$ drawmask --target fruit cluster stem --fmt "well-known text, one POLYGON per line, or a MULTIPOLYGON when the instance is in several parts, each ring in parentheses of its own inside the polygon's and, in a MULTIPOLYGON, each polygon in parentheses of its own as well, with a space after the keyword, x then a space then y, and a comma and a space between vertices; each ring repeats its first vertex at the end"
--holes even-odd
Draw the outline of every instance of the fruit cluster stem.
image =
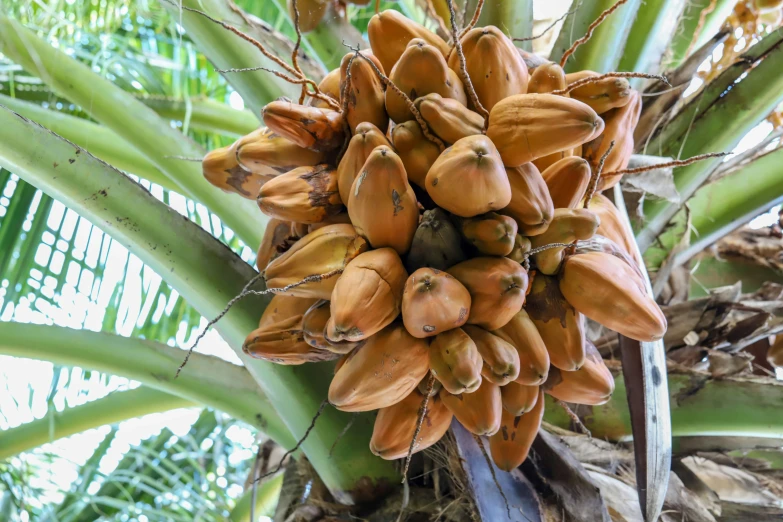
POLYGON ((509 501, 497 477, 494 465, 488 454, 481 438, 477 435, 473 433, 474 440, 479 447, 484 458, 489 468, 495 485, 504 501, 507 512, 508 518, 511 519, 511 513, 509 501))

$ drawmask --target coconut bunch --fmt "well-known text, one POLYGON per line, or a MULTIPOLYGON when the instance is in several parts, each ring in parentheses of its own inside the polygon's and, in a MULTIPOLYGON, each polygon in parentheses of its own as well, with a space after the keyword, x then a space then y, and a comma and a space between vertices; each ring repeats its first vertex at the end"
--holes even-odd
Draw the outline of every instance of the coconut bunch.
POLYGON ((264 127, 204 159, 204 175, 219 188, 257 199, 260 210, 270 218, 256 261, 268 288, 277 292, 243 347, 249 355, 285 365, 337 359, 328 399, 338 409, 351 412, 378 410, 370 450, 388 460, 431 446, 443 436, 454 417, 476 435, 489 437, 492 459, 505 471, 521 465, 542 422, 545 392, 562 401, 594 405, 608 401, 615 385, 611 373, 585 335, 585 317, 638 341, 661 339, 667 325, 664 316, 646 291, 633 240, 613 203, 599 192, 618 182, 620 173, 629 163, 641 97, 621 78, 603 78, 589 71, 567 76, 559 65, 521 54, 500 30, 491 26, 465 30, 457 47, 393 10, 376 14, 369 23, 370 50, 345 54, 340 68, 328 74, 304 105, 281 99, 268 104, 263 111, 264 127))

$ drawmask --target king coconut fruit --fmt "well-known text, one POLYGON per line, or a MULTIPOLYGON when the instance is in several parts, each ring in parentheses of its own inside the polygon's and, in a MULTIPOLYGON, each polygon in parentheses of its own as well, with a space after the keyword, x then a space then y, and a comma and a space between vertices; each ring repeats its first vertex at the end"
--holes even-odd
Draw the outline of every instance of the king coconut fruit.
POLYGON ((587 337, 587 318, 640 342, 660 339, 666 330, 666 318, 648 295, 631 233, 610 200, 599 193, 621 177, 615 174, 600 182, 596 169, 611 140, 617 144, 605 163, 618 170, 628 164, 640 97, 625 81, 596 81, 564 95, 552 94, 573 81, 598 76, 590 71, 567 76, 555 62, 523 60, 510 39, 498 27, 476 27, 464 34, 458 50, 431 31, 393 10, 372 17, 368 31, 371 49, 350 53, 320 82, 320 96, 309 96, 302 106, 287 99, 272 102, 262 111, 265 126, 204 158, 204 175, 216 188, 257 199, 260 210, 271 219, 256 262, 268 286, 277 292, 243 347, 248 355, 283 365, 336 360, 328 399, 336 408, 350 412, 378 410, 370 450, 385 459, 405 458, 415 432, 414 453, 439 441, 454 418, 475 435, 488 437, 492 460, 508 471, 522 464, 541 425, 546 394, 572 403, 594 405, 608 401, 614 388, 613 376, 587 337), (595 98, 608 89, 610 96, 595 98))

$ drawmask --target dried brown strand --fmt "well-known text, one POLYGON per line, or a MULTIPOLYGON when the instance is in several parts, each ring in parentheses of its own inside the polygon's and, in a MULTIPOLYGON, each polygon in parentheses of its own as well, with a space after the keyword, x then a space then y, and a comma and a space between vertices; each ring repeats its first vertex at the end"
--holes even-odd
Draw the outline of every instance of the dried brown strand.
POLYGON ((730 152, 721 152, 717 153, 707 153, 691 157, 684 160, 674 160, 667 162, 640 167, 628 168, 612 172, 605 174, 605 177, 629 174, 636 174, 663 168, 688 166, 689 165, 709 158, 722 157, 733 154, 730 152))
POLYGON ((692 39, 686 51, 685 56, 689 56, 690 55, 698 40, 700 34, 706 22, 706 17, 716 9, 717 5, 717 0, 711 0, 710 4, 703 10, 701 11, 698 23, 694 31, 692 39))
POLYGON ((567 12, 560 17, 555 20, 540 33, 538 35, 529 37, 512 38, 513 41, 530 41, 538 39, 544 36, 549 31, 554 28, 556 24, 563 20, 568 16, 575 13, 578 9, 576 8, 567 12))
MULTIPOLYGON (((294 26, 297 37, 292 53, 291 59, 294 69, 298 72, 300 76, 304 78, 305 76, 298 63, 298 54, 301 44, 302 36, 300 28, 300 13, 298 7, 298 0, 292 0, 292 5, 294 12, 294 26)), ((299 100, 300 105, 304 104, 306 93, 307 93, 305 84, 303 85, 299 100)))
POLYGON ((612 140, 609 145, 605 153, 601 157, 597 169, 592 173, 589 186, 586 192, 586 196, 584 205, 584 209, 588 209, 590 201, 594 195, 597 189, 599 181, 602 175, 602 171, 606 160, 614 147, 616 141, 612 140))
POLYGON ((417 439, 420 433, 427 410, 428 403, 434 386, 435 378, 434 374, 430 370, 425 394, 418 412, 417 423, 409 448, 404 466, 402 482, 403 484, 407 482, 407 477, 413 452, 415 448, 417 439))
MULTIPOLYGON (((478 0, 478 2, 472 18, 468 25, 459 33, 459 38, 463 36, 474 27, 477 23, 484 5, 484 0, 478 0)), ((454 11, 451 5, 451 0, 449 2, 452 20, 452 26, 454 23, 454 11)), ((465 0, 466 9, 467 7, 467 0, 465 0)), ((455 39, 455 43, 459 40, 458 39, 455 39)))
POLYGON ((235 304, 242 299, 250 295, 265 295, 271 293, 284 293, 289 290, 310 282, 318 282, 330 278, 343 272, 342 268, 321 274, 310 275, 299 281, 289 284, 282 288, 273 288, 260 291, 250 289, 257 281, 263 277, 263 272, 258 273, 245 285, 238 295, 231 299, 224 308, 214 319, 210 320, 204 328, 199 334, 189 349, 183 361, 178 368, 175 374, 176 379, 187 363, 191 354, 212 326, 222 319, 235 304))
POLYGON ((504 501, 507 512, 508 518, 511 519, 511 513, 509 501, 497 477, 494 465, 479 435, 473 434, 474 440, 479 447, 484 458, 489 468, 495 485, 504 501))
POLYGON ((564 67, 567 60, 576 50, 580 46, 588 41, 592 36, 594 30, 610 15, 629 0, 619 0, 614 5, 602 12, 596 20, 590 24, 586 33, 583 37, 575 41, 567 51, 563 55, 560 61, 560 66, 564 67))
POLYGON ((254 480, 254 483, 275 474, 282 469, 286 458, 298 450, 308 437, 312 430, 313 430, 318 419, 327 405, 329 404, 328 399, 324 399, 321 403, 309 426, 301 439, 299 439, 294 447, 284 453, 278 465, 275 469, 264 474, 254 480))
POLYGON ((569 85, 563 89, 552 91, 549 94, 558 95, 564 95, 582 86, 598 82, 610 78, 633 78, 656 79, 668 85, 671 85, 665 76, 645 73, 629 72, 610 72, 598 76, 583 78, 569 85))
POLYGON ((200 15, 214 23, 218 24, 251 44, 259 50, 262 54, 282 67, 292 74, 297 74, 296 69, 286 63, 281 59, 266 49, 262 43, 231 25, 215 18, 200 10, 186 6, 180 5, 172 0, 163 0, 180 8, 200 15))
POLYGON ((566 403, 558 399, 554 399, 555 403, 562 407, 574 424, 582 433, 586 435, 590 438, 592 438, 592 434, 590 430, 586 427, 579 417, 570 408, 566 403))
POLYGON ((335 448, 339 442, 350 429, 354 423, 359 412, 352 413, 349 421, 343 429, 338 435, 330 448, 329 454, 329 458, 331 458, 335 448))
POLYGON ((435 21, 438 25, 440 30, 445 34, 449 33, 444 20, 438 15, 434 8, 433 0, 426 0, 426 9, 427 15, 435 21))
MULTIPOLYGON (((483 106, 480 101, 474 88, 466 67, 466 60, 463 52, 459 34, 453 0, 446 0, 449 8, 452 34, 454 48, 458 56, 460 64, 460 76, 477 111, 484 118, 483 133, 486 133, 489 122, 489 113, 483 106)), ((475 12, 480 14, 480 10, 483 4, 483 0, 480 0, 475 12)), ((474 25, 478 15, 474 15, 474 19, 470 23, 474 25)))
POLYGON ((355 48, 351 47, 343 42, 348 48, 358 53, 358 55, 370 65, 387 88, 393 91, 404 100, 409 109, 413 114, 423 133, 426 138, 437 145, 441 151, 445 150, 445 145, 443 141, 432 133, 418 110, 408 96, 398 87, 377 67, 373 61, 360 53, 358 46, 355 48))

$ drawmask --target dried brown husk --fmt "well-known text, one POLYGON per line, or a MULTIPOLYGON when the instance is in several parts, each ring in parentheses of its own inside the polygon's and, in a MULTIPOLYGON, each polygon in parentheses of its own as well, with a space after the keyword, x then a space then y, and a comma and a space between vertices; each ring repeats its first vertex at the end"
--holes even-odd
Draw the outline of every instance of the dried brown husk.
MULTIPOLYGON (((511 41, 498 27, 488 26, 472 28, 460 40, 466 64, 466 70, 480 102, 485 109, 489 111, 501 100, 516 94, 527 92, 529 77, 527 66, 511 41)), ((448 63, 452 70, 459 72, 461 67, 459 57, 456 52, 451 52, 448 63)))
POLYGON ((512 217, 517 221, 520 232, 528 237, 543 233, 548 228, 554 212, 554 205, 545 182, 541 174, 534 164, 526 163, 516 168, 505 168, 511 189, 511 199, 509 203, 501 212, 512 217))
POLYGON ((401 256, 408 251, 418 224, 419 214, 416 197, 408 182, 403 163, 390 147, 380 146, 371 153, 352 185, 347 205, 350 218, 356 229, 374 248, 389 247, 394 248, 401 256))
POLYGON ((215 149, 207 153, 202 160, 202 172, 205 178, 213 185, 228 193, 234 193, 248 199, 254 199, 263 185, 279 173, 270 167, 262 167, 253 172, 246 170, 240 166, 236 158, 236 143, 229 146, 215 149))
POLYGON ((507 167, 516 167, 544 156, 578 146, 591 140, 602 133, 604 129, 603 120, 587 105, 576 100, 549 94, 520 94, 503 99, 490 111, 489 124, 487 135, 494 143, 507 167))
POLYGON ((482 373, 482 378, 503 387, 518 378, 520 367, 519 355, 515 347, 498 336, 475 325, 466 325, 462 328, 473 340, 483 360, 482 373))
POLYGON ((523 307, 528 281, 528 273, 521 265, 506 258, 488 257, 477 257, 462 262, 452 267, 447 271, 467 288, 471 296, 471 308, 467 323, 474 324, 489 330, 495 330, 506 324, 523 307))
POLYGON ((356 126, 355 132, 349 143, 345 153, 339 163, 337 170, 339 195, 345 205, 349 198, 351 186, 361 170, 372 151, 377 147, 383 145, 389 146, 391 145, 383 132, 372 123, 364 122, 356 126))
POLYGON ((474 342, 460 327, 437 334, 430 344, 430 367, 433 374, 448 392, 453 394, 472 393, 479 387, 482 381, 481 373, 483 362, 474 342))
POLYGON ((332 291, 338 279, 337 271, 344 270, 346 265, 355 257, 369 249, 369 245, 356 231, 352 225, 344 224, 337 224, 324 227, 308 234, 297 242, 286 252, 272 261, 265 269, 266 287, 279 289, 303 281, 308 277, 332 273, 332 277, 316 278, 289 290, 288 294, 293 296, 324 299, 330 299, 332 291))
POLYGON ((385 87, 375 70, 367 60, 371 60, 378 68, 382 70, 381 62, 367 50, 360 53, 367 59, 355 57, 355 53, 346 54, 341 61, 340 72, 340 92, 345 94, 347 100, 343 100, 346 112, 345 117, 351 129, 355 133, 358 125, 365 122, 371 124, 380 129, 388 129, 389 118, 385 108, 385 87), (348 70, 348 65, 351 61, 350 78, 350 84, 346 92, 345 86, 348 70))
MULTIPOLYGON (((376 418, 370 445, 371 451, 376 455, 386 460, 395 460, 406 456, 414 436, 418 419, 418 413, 425 396, 415 389, 401 401, 391 406, 380 409, 376 418)), ((439 441, 450 427, 453 416, 437 395, 430 398, 421 425, 421 429, 413 445, 413 454, 423 450, 439 441)))
MULTIPOLYGON (((438 48, 429 44, 421 38, 417 38, 410 41, 405 51, 391 70, 389 77, 392 82, 396 86, 412 100, 430 93, 436 93, 445 98, 452 98, 463 105, 467 105, 467 98, 461 81, 455 72, 449 69, 445 59, 438 48)), ((399 94, 392 89, 386 89, 386 110, 390 118, 397 123, 413 120, 414 116, 406 102, 399 94)))
POLYGON ((461 237, 457 229, 451 221, 444 210, 437 208, 425 211, 417 228, 409 251, 405 260, 405 265, 410 273, 420 268, 427 267, 439 270, 444 270, 464 260, 466 256, 461 246, 461 237))
POLYGON ((263 175, 270 167, 279 173, 284 173, 301 166, 313 166, 324 162, 327 158, 327 153, 314 151, 298 145, 266 127, 262 127, 241 138, 234 144, 237 160, 241 167, 250 172, 258 172, 263 175))
POLYGON ((400 323, 394 323, 371 337, 349 354, 346 360, 334 376, 329 389, 329 402, 341 411, 369 411, 390 406, 397 403, 414 391, 429 369, 428 341, 411 337, 400 323))
POLYGON ((574 371, 580 368, 585 362, 585 349, 586 343, 584 319, 583 315, 575 310, 566 300, 560 291, 557 278, 540 274, 536 274, 526 301, 525 309, 539 333, 547 349, 551 364, 557 368, 566 371, 574 371))
POLYGON ((541 425, 544 411, 544 405, 543 392, 539 392, 539 396, 534 407, 531 411, 520 416, 514 416, 504 410, 501 421, 501 428, 497 433, 489 438, 490 446, 490 453, 494 462, 501 470, 510 471, 520 466, 527 457, 528 453, 541 425))
POLYGON ((263 271, 272 260, 284 253, 297 241, 306 234, 307 230, 303 230, 295 223, 273 218, 268 221, 263 238, 256 257, 256 265, 259 271, 263 271))
POLYGON ((497 432, 500 428, 502 409, 500 386, 484 379, 478 389, 472 393, 451 394, 444 389, 438 394, 443 402, 456 418, 467 430, 476 435, 483 436, 490 436, 497 432))
POLYGON ((481 254, 495 256, 507 256, 513 251, 518 228, 516 222, 513 218, 496 213, 488 213, 463 220, 462 225, 462 232, 467 241, 477 249, 481 254))
POLYGON ((342 113, 331 109, 319 108, 296 104, 286 100, 275 100, 264 107, 262 115, 264 123, 268 128, 301 147, 320 152, 327 152, 342 146, 344 139, 344 117, 342 113))
POLYGON ((525 310, 521 310, 503 327, 493 332, 516 348, 519 356, 520 364, 520 372, 515 382, 525 385, 534 386, 543 384, 546 380, 549 371, 550 363, 549 356, 544 342, 531 319, 525 310))
POLYGON ((444 331, 461 326, 466 323, 470 310, 471 300, 469 292, 463 285, 447 272, 430 268, 420 268, 411 274, 405 283, 402 301, 402 317, 405 327, 412 336, 419 338, 432 337, 444 331))
POLYGON ((262 212, 268 216, 274 218, 308 224, 321 222, 330 216, 340 213, 344 208, 338 190, 337 170, 327 164, 321 164, 313 167, 301 167, 280 175, 271 180, 262 187, 257 198, 258 205, 262 212))
POLYGON ((391 323, 400 313, 404 286, 408 275, 397 253, 392 248, 381 248, 363 253, 349 262, 336 284, 331 295, 331 315, 326 327, 326 338, 333 342, 345 341, 356 342, 368 338, 391 323))
POLYGON ((459 140, 450 147, 443 151, 428 172, 425 183, 427 192, 438 206, 456 215, 463 217, 470 217, 506 207, 511 202, 512 192, 509 180, 498 152, 490 139, 483 135, 474 135, 459 140))

